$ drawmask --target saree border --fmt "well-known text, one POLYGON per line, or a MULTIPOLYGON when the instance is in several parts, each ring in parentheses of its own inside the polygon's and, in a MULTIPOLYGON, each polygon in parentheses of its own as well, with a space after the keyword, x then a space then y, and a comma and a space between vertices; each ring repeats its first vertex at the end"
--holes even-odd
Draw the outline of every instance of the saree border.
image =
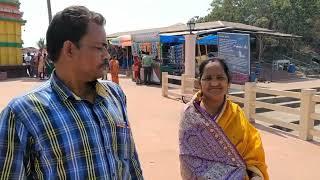
MULTIPOLYGON (((242 157, 236 148, 225 134, 223 130, 216 122, 211 119, 208 113, 202 113, 200 109, 193 104, 197 102, 192 102, 192 105, 197 111, 199 113, 203 116, 205 121, 204 123, 207 130, 211 133, 213 137, 220 145, 226 152, 229 158, 233 164, 229 164, 238 167, 242 167, 246 168, 246 165, 242 157)), ((219 120, 222 116, 226 109, 229 100, 225 100, 223 107, 220 113, 215 120, 219 120)))

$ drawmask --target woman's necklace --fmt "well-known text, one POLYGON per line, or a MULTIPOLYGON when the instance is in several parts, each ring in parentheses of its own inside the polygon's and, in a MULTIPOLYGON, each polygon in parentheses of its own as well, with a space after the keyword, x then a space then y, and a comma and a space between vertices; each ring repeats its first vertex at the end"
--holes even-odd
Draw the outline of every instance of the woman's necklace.
POLYGON ((212 108, 211 108, 207 105, 206 100, 202 99, 200 102, 200 107, 201 107, 210 115, 214 117, 218 114, 219 114, 224 104, 225 100, 225 98, 221 104, 219 102, 219 105, 212 108))

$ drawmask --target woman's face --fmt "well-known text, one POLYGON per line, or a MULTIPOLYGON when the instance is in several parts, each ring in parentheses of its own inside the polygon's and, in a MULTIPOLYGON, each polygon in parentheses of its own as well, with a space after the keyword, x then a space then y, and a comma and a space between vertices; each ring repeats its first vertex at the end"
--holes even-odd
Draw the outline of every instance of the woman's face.
POLYGON ((224 96, 227 94, 229 86, 227 74, 225 73, 222 65, 217 61, 213 62, 210 62, 205 66, 203 74, 200 81, 201 87, 201 91, 203 92, 203 96, 208 99, 218 101, 224 99, 224 96))

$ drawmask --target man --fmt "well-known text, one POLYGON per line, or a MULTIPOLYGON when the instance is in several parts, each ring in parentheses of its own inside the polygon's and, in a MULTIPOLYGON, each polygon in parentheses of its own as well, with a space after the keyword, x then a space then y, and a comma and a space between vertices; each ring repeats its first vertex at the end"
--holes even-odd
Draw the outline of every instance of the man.
POLYGON ((24 60, 26 64, 26 68, 27 74, 30 78, 32 76, 31 67, 31 62, 32 58, 30 53, 29 51, 24 59, 24 60))
POLYGON ((119 63, 116 57, 117 56, 112 56, 114 57, 110 60, 109 65, 111 75, 112 81, 113 82, 117 84, 119 84, 119 70, 120 68, 119 63))
POLYGON ((71 6, 56 14, 49 26, 46 37, 49 57, 54 63, 55 69, 50 79, 39 88, 10 102, 0 115, 0 179, 134 179, 143 179, 142 172, 133 140, 127 116, 125 95, 118 85, 108 81, 99 82, 95 79, 101 78, 104 67, 104 60, 108 55, 105 45, 106 35, 104 28, 105 20, 101 14, 93 12, 82 6, 71 6))
POLYGON ((144 69, 144 82, 147 86, 148 85, 151 83, 151 79, 152 65, 152 58, 149 54, 149 52, 145 52, 145 54, 142 59, 142 66, 144 69))

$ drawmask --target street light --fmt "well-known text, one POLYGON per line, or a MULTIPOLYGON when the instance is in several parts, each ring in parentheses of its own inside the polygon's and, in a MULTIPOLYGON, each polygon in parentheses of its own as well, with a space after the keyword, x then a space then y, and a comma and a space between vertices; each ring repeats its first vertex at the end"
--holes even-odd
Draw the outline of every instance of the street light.
MULTIPOLYGON (((184 74, 192 78, 196 77, 195 76, 195 51, 196 37, 198 36, 192 33, 195 28, 196 20, 200 17, 196 16, 193 16, 187 23, 187 27, 190 33, 191 34, 188 34, 184 35, 185 39, 185 59, 184 63, 185 69, 184 74)), ((192 87, 194 87, 194 83, 193 82, 189 84, 192 87)))
POLYGON ((188 29, 190 33, 191 34, 193 33, 191 32, 195 29, 196 19, 200 18, 197 16, 195 16, 191 18, 187 23, 188 29))
POLYGON ((51 8, 51 4, 50 0, 47 0, 47 9, 48 13, 49 23, 49 25, 52 19, 52 13, 51 8))

